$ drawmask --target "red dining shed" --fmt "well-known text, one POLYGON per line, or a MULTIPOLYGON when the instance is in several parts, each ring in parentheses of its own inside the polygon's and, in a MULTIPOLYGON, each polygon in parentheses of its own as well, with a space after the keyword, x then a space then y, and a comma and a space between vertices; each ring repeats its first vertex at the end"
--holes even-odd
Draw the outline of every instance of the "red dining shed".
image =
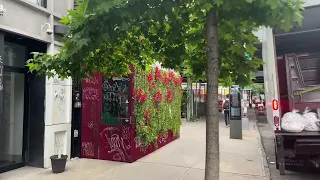
MULTIPOLYGON (((148 146, 137 134, 137 121, 135 121, 134 109, 136 104, 134 91, 136 87, 134 82, 135 78, 134 72, 127 77, 118 78, 116 77, 105 79, 103 75, 97 73, 92 77, 84 79, 82 83, 82 118, 81 141, 81 157, 86 158, 117 161, 126 162, 133 162, 146 155, 166 145, 179 137, 179 133, 175 133, 170 129, 165 133, 160 133, 158 134, 156 143, 148 143, 148 146)), ((150 98, 152 96, 150 90, 150 98)))

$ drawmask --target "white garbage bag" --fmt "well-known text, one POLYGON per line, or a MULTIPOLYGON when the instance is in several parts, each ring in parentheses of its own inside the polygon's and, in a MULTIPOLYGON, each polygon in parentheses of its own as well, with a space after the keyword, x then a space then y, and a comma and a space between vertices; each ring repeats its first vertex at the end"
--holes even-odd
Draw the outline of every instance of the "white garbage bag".
POLYGON ((290 132, 301 132, 303 131, 305 126, 303 122, 304 119, 302 115, 298 113, 300 111, 296 110, 291 111, 293 112, 289 112, 283 115, 282 120, 281 126, 285 131, 290 132))
POLYGON ((318 117, 317 117, 318 115, 316 113, 312 112, 309 111, 311 110, 307 107, 306 107, 304 112, 303 114, 304 122, 303 122, 305 126, 304 130, 307 131, 312 131, 312 132, 316 131, 320 131, 320 126, 318 125, 319 121, 318 117))

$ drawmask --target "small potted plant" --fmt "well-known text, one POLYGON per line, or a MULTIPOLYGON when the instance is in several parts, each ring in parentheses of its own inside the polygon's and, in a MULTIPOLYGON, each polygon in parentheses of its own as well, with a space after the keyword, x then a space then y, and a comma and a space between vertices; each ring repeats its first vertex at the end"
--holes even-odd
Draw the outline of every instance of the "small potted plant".
POLYGON ((59 141, 58 137, 56 137, 56 141, 55 143, 56 149, 58 154, 50 157, 51 160, 52 170, 53 173, 61 173, 65 171, 66 164, 68 156, 66 155, 61 154, 62 149, 62 145, 59 141))

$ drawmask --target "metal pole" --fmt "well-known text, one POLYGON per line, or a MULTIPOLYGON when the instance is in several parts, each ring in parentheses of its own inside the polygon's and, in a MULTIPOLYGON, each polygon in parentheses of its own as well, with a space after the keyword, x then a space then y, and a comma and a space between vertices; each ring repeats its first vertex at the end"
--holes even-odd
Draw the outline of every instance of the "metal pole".
MULTIPOLYGON (((198 117, 198 103, 199 97, 196 97, 195 106, 196 106, 195 111, 195 116, 198 117)), ((198 96, 198 92, 197 94, 198 88, 198 82, 196 82, 196 93, 195 91, 196 96, 198 96)))
POLYGON ((193 109, 192 106, 193 108, 192 103, 193 105, 192 98, 192 83, 188 82, 187 83, 187 121, 190 121, 191 119, 193 109))
MULTIPOLYGON (((4 52, 4 36, 1 32, 0 35, 0 136, 4 136, 5 131, 4 130, 5 126, 4 125, 4 105, 3 90, 4 86, 3 85, 3 70, 4 52)), ((3 156, 4 148, 5 148, 3 142, 0 142, 0 156, 3 156)))

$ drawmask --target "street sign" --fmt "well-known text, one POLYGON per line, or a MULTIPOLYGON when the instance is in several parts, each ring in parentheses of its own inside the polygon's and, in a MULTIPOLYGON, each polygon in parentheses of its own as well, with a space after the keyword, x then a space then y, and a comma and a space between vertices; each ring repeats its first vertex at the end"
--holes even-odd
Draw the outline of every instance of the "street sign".
POLYGON ((246 52, 244 56, 246 60, 251 61, 252 59, 252 57, 247 53, 246 52))

